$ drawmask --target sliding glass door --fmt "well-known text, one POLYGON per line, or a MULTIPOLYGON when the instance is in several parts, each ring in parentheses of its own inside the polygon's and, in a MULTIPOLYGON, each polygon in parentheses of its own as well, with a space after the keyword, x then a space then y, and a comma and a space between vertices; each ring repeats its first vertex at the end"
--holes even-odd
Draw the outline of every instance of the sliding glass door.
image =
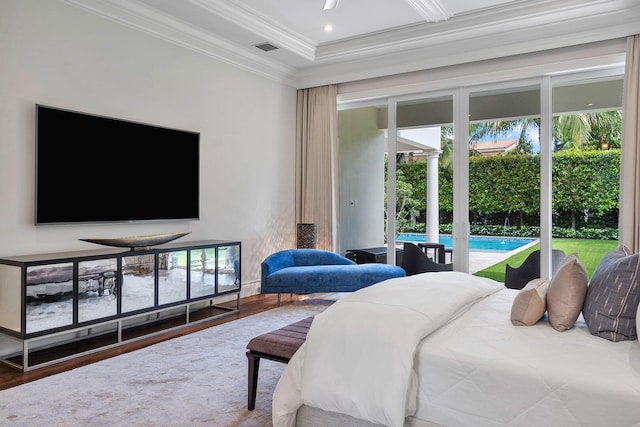
POLYGON ((522 251, 537 248, 541 249, 540 277, 549 277, 552 272, 552 249, 556 248, 558 229, 568 235, 589 227, 611 232, 616 243, 619 158, 619 122, 621 118, 622 74, 618 67, 591 73, 569 74, 510 82, 453 88, 449 90, 339 104, 340 210, 340 251, 363 248, 386 247, 388 256, 405 241, 432 243, 445 241, 449 250, 446 262, 453 262, 455 270, 475 273, 522 251), (585 154, 571 132, 577 123, 589 124, 589 144, 594 154, 585 154), (585 156, 595 156, 589 173, 576 159, 585 156))
POLYGON ((587 267, 589 276, 603 255, 618 245, 618 229, 621 138, 623 79, 622 74, 582 73, 571 78, 556 78, 552 85, 553 101, 553 142, 552 153, 553 189, 552 194, 554 235, 553 248, 569 253, 576 252, 587 267))
POLYGON ((387 190, 395 191, 395 206, 394 229, 387 229, 387 241, 393 239, 396 246, 401 247, 406 242, 422 245, 424 251, 436 262, 451 262, 450 256, 452 249, 451 226, 452 221, 453 135, 453 94, 429 94, 431 95, 396 99, 395 108, 396 114, 395 141, 388 144, 389 160, 395 161, 395 184, 389 179, 387 190), (395 156, 391 157, 391 147, 395 147, 395 156), (438 245, 444 245, 447 251, 442 250, 438 245))
POLYGON ((469 272, 474 273, 491 266, 540 239, 541 212, 540 199, 540 170, 541 165, 540 148, 540 85, 535 83, 515 87, 495 86, 472 91, 469 95, 469 113, 468 168, 469 172, 468 209, 470 227, 469 254, 469 272))

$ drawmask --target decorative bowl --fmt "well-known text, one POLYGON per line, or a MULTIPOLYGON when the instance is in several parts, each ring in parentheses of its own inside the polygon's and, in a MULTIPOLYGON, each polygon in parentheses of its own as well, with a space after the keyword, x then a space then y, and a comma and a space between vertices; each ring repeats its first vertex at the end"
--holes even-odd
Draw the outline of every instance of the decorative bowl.
POLYGON ((178 232, 174 233, 147 235, 112 238, 98 238, 78 239, 80 240, 101 245, 116 247, 124 247, 131 248, 131 250, 140 249, 169 242, 191 233, 189 232, 178 232))

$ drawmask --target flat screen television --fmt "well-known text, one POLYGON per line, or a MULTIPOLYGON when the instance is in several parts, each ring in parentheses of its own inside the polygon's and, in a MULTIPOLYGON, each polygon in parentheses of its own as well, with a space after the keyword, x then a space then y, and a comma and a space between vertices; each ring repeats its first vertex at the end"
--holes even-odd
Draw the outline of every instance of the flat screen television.
POLYGON ((189 220, 199 220, 199 133, 156 126, 36 104, 35 225, 58 224, 189 220))

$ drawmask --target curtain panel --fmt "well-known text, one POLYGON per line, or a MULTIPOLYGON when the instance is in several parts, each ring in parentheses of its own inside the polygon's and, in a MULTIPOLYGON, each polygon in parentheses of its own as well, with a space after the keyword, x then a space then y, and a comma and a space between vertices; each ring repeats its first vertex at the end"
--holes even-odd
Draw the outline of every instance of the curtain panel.
POLYGON ((621 155, 619 221, 620 242, 634 252, 640 252, 640 118, 640 35, 628 37, 627 44, 624 83, 621 155))
POLYGON ((321 87, 297 90, 296 157, 296 223, 317 223, 317 248, 337 252, 337 236, 338 163, 337 136, 337 85, 330 85, 321 87))

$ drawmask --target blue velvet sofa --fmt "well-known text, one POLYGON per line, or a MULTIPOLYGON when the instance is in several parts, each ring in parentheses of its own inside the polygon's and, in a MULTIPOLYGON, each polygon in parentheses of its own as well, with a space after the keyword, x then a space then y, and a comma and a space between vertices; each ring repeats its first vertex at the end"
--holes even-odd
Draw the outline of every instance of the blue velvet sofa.
POLYGON ((292 293, 303 294, 323 292, 351 292, 374 284, 387 279, 405 276, 405 272, 401 267, 378 263, 357 264, 353 261, 333 252, 316 249, 291 249, 277 252, 269 256, 262 262, 261 287, 261 294, 277 293, 279 306, 281 293, 292 293))

